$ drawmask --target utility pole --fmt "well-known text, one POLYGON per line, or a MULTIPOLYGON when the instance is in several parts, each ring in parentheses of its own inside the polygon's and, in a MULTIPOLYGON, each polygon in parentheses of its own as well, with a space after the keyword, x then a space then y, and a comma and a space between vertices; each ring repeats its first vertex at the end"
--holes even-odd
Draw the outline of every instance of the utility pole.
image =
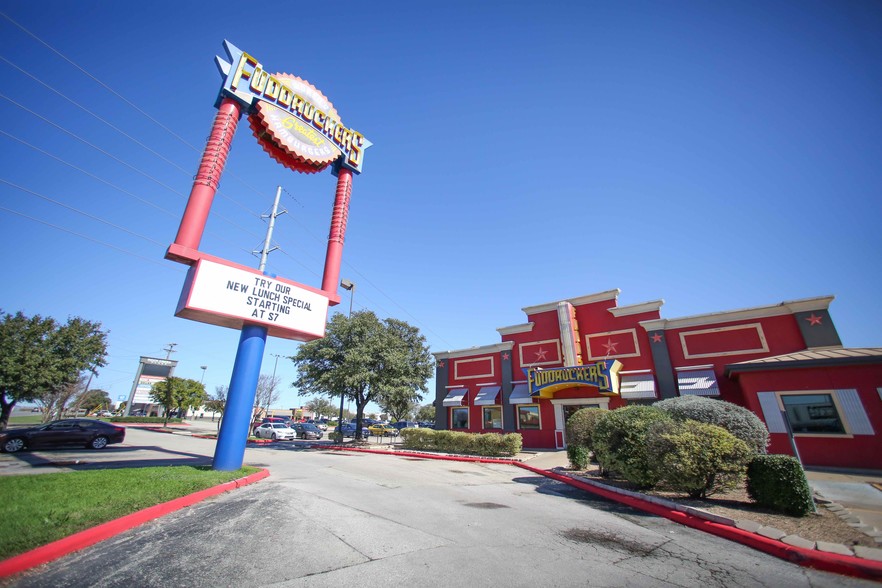
POLYGON ((278 211, 282 187, 278 185, 272 210, 271 215, 261 215, 261 218, 269 218, 269 223, 263 248, 260 252, 260 261, 258 269, 264 273, 268 254, 279 247, 271 247, 270 245, 276 217, 286 214, 287 210, 278 211))
POLYGON ((167 348, 162 349, 167 352, 167 354, 166 359, 170 359, 170 357, 171 353, 175 352, 173 347, 177 346, 177 343, 169 343, 167 347, 167 348))

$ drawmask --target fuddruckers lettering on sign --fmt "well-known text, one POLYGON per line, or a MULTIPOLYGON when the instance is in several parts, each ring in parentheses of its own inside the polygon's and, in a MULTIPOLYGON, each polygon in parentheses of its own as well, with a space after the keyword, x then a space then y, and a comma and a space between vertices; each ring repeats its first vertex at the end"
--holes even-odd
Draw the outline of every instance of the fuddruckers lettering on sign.
MULTIPOLYGON (((364 150, 373 145, 362 134, 343 125, 337 117, 337 113, 323 95, 311 85, 297 77, 286 74, 269 74, 255 58, 225 41, 225 47, 233 63, 217 58, 218 65, 225 77, 224 89, 241 100, 251 103, 254 99, 277 108, 296 117, 302 124, 289 117, 278 121, 268 132, 277 140, 275 145, 285 152, 289 152, 281 135, 295 132, 299 137, 299 143, 312 144, 313 149, 322 147, 318 141, 326 139, 337 151, 337 155, 342 154, 341 164, 357 173, 362 172, 364 150), (322 102, 325 110, 317 106, 314 102, 322 102), (314 100, 301 94, 314 94, 314 100)), ((269 118, 271 114, 258 107, 257 109, 264 118, 269 118)), ((298 171, 313 171, 298 168, 298 171)))
POLYGON ((531 395, 547 398, 552 397, 554 392, 561 389, 579 386, 593 386, 598 388, 601 394, 612 395, 619 395, 619 383, 618 372, 621 368, 621 363, 616 360, 600 360, 591 364, 578 366, 545 369, 539 368, 530 368, 525 370, 529 383, 531 395))

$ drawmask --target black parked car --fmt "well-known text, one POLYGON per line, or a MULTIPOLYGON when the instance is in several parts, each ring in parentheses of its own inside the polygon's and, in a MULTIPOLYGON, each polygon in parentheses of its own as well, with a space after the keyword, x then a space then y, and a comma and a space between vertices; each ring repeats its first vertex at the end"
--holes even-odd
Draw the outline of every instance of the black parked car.
MULTIPOLYGON (((355 438, 356 428, 355 424, 349 423, 343 423, 343 434, 344 438, 349 437, 355 438)), ((363 426, 361 433, 361 439, 365 439, 369 438, 370 434, 367 428, 367 426, 363 426)), ((335 431, 339 432, 341 427, 336 427, 335 431)))
POLYGON ((0 434, 0 447, 6 452, 12 453, 26 448, 35 449, 46 447, 77 446, 94 449, 102 449, 109 444, 120 443, 125 439, 125 428, 104 421, 88 419, 64 419, 36 427, 8 429, 0 434))
POLYGON ((418 428, 421 426, 417 422, 409 421, 399 421, 391 425, 400 431, 405 428, 418 428))
POLYGON ((302 439, 320 439, 323 437, 323 433, 316 425, 309 423, 293 423, 291 426, 297 434, 297 438, 302 439))

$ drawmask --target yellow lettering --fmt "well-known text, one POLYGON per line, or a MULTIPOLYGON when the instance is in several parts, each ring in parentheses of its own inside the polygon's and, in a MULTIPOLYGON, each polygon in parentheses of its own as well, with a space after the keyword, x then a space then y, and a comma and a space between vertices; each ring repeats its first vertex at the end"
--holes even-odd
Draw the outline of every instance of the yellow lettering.
POLYGON ((290 106, 293 96, 293 91, 285 85, 283 83, 280 87, 278 95, 278 103, 286 107, 290 106))
POLYGON ((264 92, 264 96, 272 100, 276 100, 281 86, 281 82, 273 76, 269 76, 264 92))
POLYGON ((250 86, 253 91, 257 93, 262 93, 266 85, 269 75, 269 74, 261 69, 259 70, 255 70, 255 75, 251 75, 251 82, 250 86), (259 71, 259 74, 256 73, 259 71))
POLYGON ((317 108, 316 107, 314 116, 312 118, 312 122, 313 126, 320 130, 323 128, 326 115, 324 112, 317 108))
POLYGON ((235 91, 238 87, 239 81, 243 78, 251 78, 251 72, 245 70, 246 65, 251 65, 256 68, 260 68, 260 65, 257 60, 248 54, 243 52, 238 63, 231 82, 231 88, 235 91))
POLYGON ((297 113, 302 115, 303 109, 303 105, 305 104, 305 100, 299 95, 295 94, 292 100, 292 104, 291 108, 297 112, 297 113))

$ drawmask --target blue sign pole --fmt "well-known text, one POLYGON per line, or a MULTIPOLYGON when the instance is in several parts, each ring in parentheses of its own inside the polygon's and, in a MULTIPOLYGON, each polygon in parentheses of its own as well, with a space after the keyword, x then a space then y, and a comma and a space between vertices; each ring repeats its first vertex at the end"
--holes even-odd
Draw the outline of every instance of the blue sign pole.
POLYGON ((245 447, 250 430, 252 410, 266 343, 267 331, 265 327, 254 325, 245 325, 241 333, 223 418, 214 456, 213 469, 221 471, 234 471, 240 469, 243 464, 245 447))

